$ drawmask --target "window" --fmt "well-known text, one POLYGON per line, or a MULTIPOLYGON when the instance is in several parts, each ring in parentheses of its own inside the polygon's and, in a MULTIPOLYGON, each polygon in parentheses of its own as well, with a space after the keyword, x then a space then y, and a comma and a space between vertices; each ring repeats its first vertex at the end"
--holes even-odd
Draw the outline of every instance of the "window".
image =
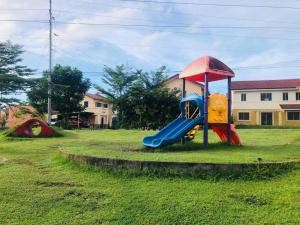
POLYGON ((297 92, 296 95, 296 100, 300 100, 300 92, 297 92))
POLYGON ((300 111, 288 111, 287 114, 287 120, 293 120, 296 121, 294 120, 299 121, 300 119, 300 111))
POLYGON ((84 106, 86 109, 89 105, 89 102, 88 101, 84 101, 84 106))
POLYGON ((243 121, 249 121, 250 119, 250 113, 248 112, 239 112, 238 115, 238 120, 243 121))
POLYGON ((272 101, 272 93, 261 93, 261 101, 272 101))
POLYGON ((284 93, 283 94, 283 101, 287 101, 288 99, 288 93, 286 92, 284 93))
POLYGON ((246 93, 242 93, 241 96, 241 101, 246 101, 246 93))
POLYGON ((100 107, 102 107, 102 104, 100 102, 96 102, 95 105, 97 108, 100 107))
POLYGON ((108 104, 103 104, 104 109, 105 108, 108 108, 108 104))

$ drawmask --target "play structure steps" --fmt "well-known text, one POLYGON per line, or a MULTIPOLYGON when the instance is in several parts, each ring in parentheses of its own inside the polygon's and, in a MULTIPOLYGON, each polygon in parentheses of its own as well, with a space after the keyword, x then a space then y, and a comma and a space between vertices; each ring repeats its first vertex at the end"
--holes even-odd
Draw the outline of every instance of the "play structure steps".
POLYGON ((201 128, 201 126, 200 125, 196 125, 195 127, 186 134, 186 138, 189 140, 193 140, 198 133, 201 128))

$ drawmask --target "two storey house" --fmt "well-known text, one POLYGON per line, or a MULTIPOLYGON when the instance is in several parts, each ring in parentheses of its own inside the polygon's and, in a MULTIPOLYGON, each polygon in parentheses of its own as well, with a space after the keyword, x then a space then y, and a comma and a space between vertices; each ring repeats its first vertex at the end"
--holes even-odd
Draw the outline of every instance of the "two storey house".
POLYGON ((243 125, 262 125, 285 126, 300 126, 300 79, 285 79, 281 80, 267 80, 245 81, 232 81, 232 110, 235 123, 243 125))
POLYGON ((81 103, 85 108, 85 112, 86 112, 91 114, 89 119, 90 125, 91 126, 97 128, 107 128, 111 127, 112 123, 112 119, 114 115, 112 108, 112 104, 103 96, 98 93, 93 94, 89 93, 86 93, 81 103))

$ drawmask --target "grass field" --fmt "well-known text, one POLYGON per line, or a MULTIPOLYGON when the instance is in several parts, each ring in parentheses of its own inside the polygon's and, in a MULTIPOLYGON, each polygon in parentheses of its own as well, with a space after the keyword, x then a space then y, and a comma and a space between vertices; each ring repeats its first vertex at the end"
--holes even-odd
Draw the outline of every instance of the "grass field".
MULTIPOLYGON (((42 139, 0 139, 0 224, 90 224, 231 224, 300 224, 300 170, 296 169, 285 175, 269 180, 254 181, 236 180, 231 181, 227 180, 216 181, 182 178, 159 178, 142 176, 138 177, 119 175, 97 170, 96 171, 74 165, 57 157, 55 153, 59 146, 71 151, 96 154, 97 150, 109 149, 127 157, 136 154, 132 149, 140 149, 140 138, 151 132, 128 131, 69 131, 65 137, 42 139)), ((269 132, 265 130, 240 130, 241 138, 245 143, 246 147, 232 149, 240 158, 250 161, 254 160, 258 155, 267 160, 288 160, 299 159, 299 130, 273 130, 269 132), (247 157, 246 151, 253 149, 256 153, 247 157), (256 138, 263 138, 262 134, 266 135, 264 140, 256 138)), ((215 154, 212 159, 223 161, 236 161, 238 156, 227 156, 229 149, 215 143, 209 150, 203 150, 200 145, 189 145, 187 154, 193 154, 192 158, 198 153, 209 159, 205 151, 222 153, 227 152, 223 155, 215 154)), ((144 155, 171 155, 178 160, 183 154, 181 146, 167 149, 168 153, 138 153, 144 155)), ((210 142, 216 142, 215 138, 210 142)))
MULTIPOLYGON (((99 131, 92 132, 88 131, 80 131, 80 139, 76 143, 72 142, 66 142, 60 145, 64 151, 81 154, 105 157, 130 159, 139 160, 179 161, 190 162, 257 162, 258 157, 265 161, 289 161, 300 160, 300 153, 299 149, 300 143, 300 129, 292 129, 288 130, 278 129, 270 130, 264 129, 250 130, 242 129, 238 131, 243 144, 243 147, 229 147, 221 143, 216 135, 210 131, 210 145, 208 149, 204 149, 202 142, 202 132, 197 136, 195 141, 184 145, 178 144, 162 149, 154 150, 148 150, 143 147, 141 142, 144 136, 150 135, 154 132, 146 131, 131 131, 121 130, 99 131)), ((74 135, 78 134, 75 131, 74 135)))

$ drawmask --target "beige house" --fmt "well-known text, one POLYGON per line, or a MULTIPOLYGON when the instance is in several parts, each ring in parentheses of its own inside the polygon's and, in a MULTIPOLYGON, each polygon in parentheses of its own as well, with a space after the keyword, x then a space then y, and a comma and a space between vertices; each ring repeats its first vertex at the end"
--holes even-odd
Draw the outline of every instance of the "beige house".
POLYGON ((287 79, 283 80, 269 80, 247 81, 232 81, 232 109, 235 123, 243 125, 263 125, 286 126, 300 126, 300 79, 287 79))
MULTIPOLYGON (((191 81, 186 80, 185 86, 186 90, 186 95, 188 95, 192 93, 195 93, 199 95, 203 95, 203 84, 197 82, 191 81)), ((175 74, 177 75, 172 76, 165 81, 165 86, 170 89, 176 89, 182 91, 183 81, 182 79, 179 79, 179 74, 175 74)))
POLYGON ((91 114, 89 121, 90 119, 90 124, 95 127, 100 128, 107 128, 111 127, 112 123, 112 119, 114 115, 115 116, 112 110, 112 104, 109 103, 107 99, 98 93, 92 94, 87 92, 84 98, 81 103, 85 108, 84 112, 92 113, 91 114))

